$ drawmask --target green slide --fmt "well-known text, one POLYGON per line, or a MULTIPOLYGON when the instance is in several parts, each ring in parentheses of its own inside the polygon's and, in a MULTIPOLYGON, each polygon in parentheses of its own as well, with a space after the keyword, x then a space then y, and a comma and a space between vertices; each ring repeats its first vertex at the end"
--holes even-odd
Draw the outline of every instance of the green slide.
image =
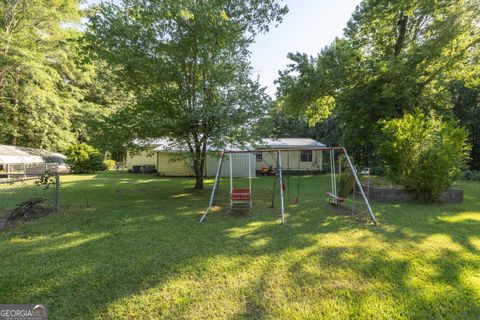
POLYGON ((347 198, 353 189, 355 184, 355 179, 353 174, 350 174, 345 181, 337 194, 338 197, 343 199, 347 198))
POLYGON ((333 198, 337 200, 330 203, 334 204, 337 204, 337 202, 342 202, 346 199, 353 189, 355 184, 355 178, 353 174, 350 174, 344 182, 336 196, 331 192, 328 192, 325 194, 333 198))

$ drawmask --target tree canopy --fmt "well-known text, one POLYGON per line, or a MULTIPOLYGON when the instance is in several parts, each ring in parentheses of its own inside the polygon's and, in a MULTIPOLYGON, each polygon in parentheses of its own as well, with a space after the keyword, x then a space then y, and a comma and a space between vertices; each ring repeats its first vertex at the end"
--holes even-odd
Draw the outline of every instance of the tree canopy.
POLYGON ((74 141, 74 137, 70 130, 70 115, 76 103, 75 91, 68 82, 80 76, 75 66, 69 58, 76 45, 74 41, 77 32, 60 23, 76 22, 79 18, 77 1, 7 0, 0 3, 0 102, 1 109, 0 120, 0 137, 2 143, 27 145, 48 148, 65 147, 68 142, 74 141))
POLYGON ((272 23, 280 23, 287 9, 273 0, 228 1, 224 0, 207 1, 139 0, 124 0, 120 4, 102 3, 91 18, 87 34, 87 38, 95 56, 109 64, 117 77, 136 97, 136 103, 121 111, 121 126, 129 125, 133 138, 147 141, 154 138, 167 137, 175 142, 179 148, 186 148, 189 152, 197 179, 196 188, 203 188, 203 172, 207 146, 221 147, 227 144, 242 144, 255 139, 255 128, 260 120, 269 110, 271 101, 257 81, 251 80, 251 72, 249 47, 257 33, 267 31, 272 23))
POLYGON ((35 147, 64 151, 73 143, 88 143, 118 161, 122 161, 134 141, 146 142, 159 138, 167 138, 174 142, 173 148, 184 149, 197 177, 196 187, 201 189, 207 146, 219 148, 250 143, 262 136, 311 137, 331 145, 344 144, 360 160, 374 159, 384 135, 381 124, 413 114, 435 115, 442 123, 467 127, 472 148, 471 168, 480 169, 480 0, 435 0, 391 1, 363 0, 347 23, 343 36, 336 39, 314 57, 301 53, 290 53, 291 64, 279 76, 277 98, 274 103, 251 74, 250 47, 257 35, 280 23, 289 9, 278 0, 218 0, 206 1, 184 0, 133 0, 105 1, 81 11, 78 0, 4 0, 0 4, 0 143, 35 147))
POLYGON ((451 81, 460 80, 471 87, 479 82, 480 18, 480 8, 478 0, 459 0, 439 1, 435 0, 391 1, 364 0, 356 9, 346 27, 342 38, 337 39, 314 58, 298 53, 289 55, 292 63, 279 77, 279 107, 309 118, 313 124, 333 117, 342 130, 343 139, 337 142, 352 147, 363 147, 374 144, 380 133, 380 120, 396 118, 418 109, 426 111, 434 110, 444 116, 451 116, 452 96, 448 89, 451 81))

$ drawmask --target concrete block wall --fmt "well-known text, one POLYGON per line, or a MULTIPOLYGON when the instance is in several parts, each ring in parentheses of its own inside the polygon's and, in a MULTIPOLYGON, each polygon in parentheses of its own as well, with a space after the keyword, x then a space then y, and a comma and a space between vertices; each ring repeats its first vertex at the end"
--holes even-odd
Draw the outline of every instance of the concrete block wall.
MULTIPOLYGON (((369 186, 369 199, 380 202, 404 202, 413 201, 413 197, 404 189, 394 188, 389 188, 375 187, 369 186)), ((444 193, 440 199, 440 202, 448 204, 458 204, 463 202, 463 197, 464 195, 463 190, 457 189, 449 189, 444 193)), ((364 185, 364 190, 368 189, 364 185)))

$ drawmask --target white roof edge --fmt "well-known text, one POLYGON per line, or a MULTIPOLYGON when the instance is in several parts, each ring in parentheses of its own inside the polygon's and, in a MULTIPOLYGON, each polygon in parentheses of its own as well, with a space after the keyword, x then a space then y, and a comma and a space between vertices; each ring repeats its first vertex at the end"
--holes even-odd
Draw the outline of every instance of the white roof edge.
POLYGON ((4 145, 0 145, 0 163, 5 164, 37 163, 58 162, 59 158, 64 161, 67 157, 61 153, 52 152, 42 149, 26 147, 18 146, 4 145))
POLYGON ((262 139, 264 146, 269 147, 294 148, 311 147, 326 147, 326 145, 310 138, 269 138, 267 139, 262 139))
MULTIPOLYGON (((264 138, 256 145, 260 148, 306 148, 304 149, 319 147, 326 147, 326 145, 310 138, 264 138)), ((176 143, 169 139, 153 139, 149 141, 147 140, 143 141, 137 140, 133 142, 139 146, 149 147, 157 152, 165 151, 172 152, 181 152, 187 150, 187 146, 176 143)), ((248 145, 243 148, 229 145, 225 147, 224 150, 235 151, 248 150, 253 148, 253 145, 248 145)), ((221 149, 208 147, 208 151, 218 151, 221 149)))

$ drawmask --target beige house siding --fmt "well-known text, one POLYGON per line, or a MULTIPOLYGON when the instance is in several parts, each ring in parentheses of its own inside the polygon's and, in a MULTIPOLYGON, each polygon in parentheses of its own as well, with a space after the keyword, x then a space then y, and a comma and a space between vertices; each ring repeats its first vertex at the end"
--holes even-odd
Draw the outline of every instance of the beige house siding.
MULTIPOLYGON (((300 151, 281 152, 282 166, 283 170, 317 170, 322 168, 322 150, 312 150, 312 162, 299 162, 301 153, 300 151)), ((276 152, 262 152, 262 161, 256 161, 256 170, 261 170, 262 167, 266 165, 275 167, 276 157, 276 152)))
POLYGON ((132 170, 133 166, 154 165, 157 169, 158 170, 157 158, 157 154, 153 152, 143 151, 140 153, 132 155, 128 154, 126 164, 128 170, 132 170))
MULTIPOLYGON (((175 154, 166 152, 151 152, 145 151, 128 157, 127 158, 127 169, 132 170, 133 166, 154 165, 157 171, 160 175, 171 176, 194 176, 193 166, 185 160, 171 161, 175 158, 175 154)), ((322 169, 322 150, 312 150, 312 162, 299 162, 301 153, 300 151, 281 152, 282 156, 282 162, 283 170, 317 170, 322 169)), ((262 161, 255 161, 256 154, 252 153, 252 159, 255 163, 255 169, 259 171, 264 165, 271 165, 275 167, 276 152, 262 152, 262 161)), ((207 156, 207 160, 205 163, 205 173, 211 176, 215 175, 218 162, 218 158, 207 156)), ((242 158, 233 160, 236 162, 235 168, 238 169, 249 162, 242 158)), ((228 158, 226 157, 223 166, 222 174, 229 174, 228 165, 228 158)), ((241 176, 248 176, 246 169, 244 167, 241 176)), ((248 154, 240 154, 240 157, 248 157, 248 154)))
MULTIPOLYGON (((128 170, 133 170, 133 166, 155 165, 156 170, 160 175, 171 176, 194 176, 194 173, 192 165, 188 163, 189 162, 184 160, 172 161, 176 158, 174 153, 160 152, 152 152, 144 151, 137 154, 132 155, 128 154, 126 164, 128 170)), ((207 165, 205 162, 205 168, 207 165)))
POLYGON ((160 175, 171 176, 194 176, 193 166, 187 162, 189 161, 182 160, 174 161, 171 160, 175 159, 175 155, 170 153, 162 152, 158 152, 158 163, 157 170, 160 175))

